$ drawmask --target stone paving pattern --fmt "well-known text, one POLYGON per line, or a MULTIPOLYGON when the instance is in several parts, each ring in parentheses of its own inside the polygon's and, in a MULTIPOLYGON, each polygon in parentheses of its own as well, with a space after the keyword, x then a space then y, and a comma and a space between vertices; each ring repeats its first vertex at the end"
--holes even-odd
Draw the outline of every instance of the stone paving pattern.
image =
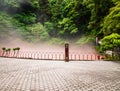
POLYGON ((16 59, 4 58, 0 58, 0 91, 120 91, 120 62, 104 61, 74 61, 68 62, 60 61, 40 60, 16 59))

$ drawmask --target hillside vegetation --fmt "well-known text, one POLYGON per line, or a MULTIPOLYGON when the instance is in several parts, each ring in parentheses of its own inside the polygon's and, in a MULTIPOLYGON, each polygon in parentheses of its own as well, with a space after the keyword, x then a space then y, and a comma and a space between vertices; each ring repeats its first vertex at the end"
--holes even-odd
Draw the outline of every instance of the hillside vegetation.
POLYGON ((114 33, 120 34, 120 1, 118 0, 1 0, 0 3, 0 37, 1 39, 6 38, 9 36, 19 36, 24 40, 31 42, 48 41, 52 43, 57 42, 61 44, 65 42, 70 39, 72 40, 76 39, 75 43, 80 44, 84 43, 82 42, 94 41, 96 36, 97 36, 101 39, 114 33), (87 38, 83 37, 81 40, 81 36, 87 36, 87 38))

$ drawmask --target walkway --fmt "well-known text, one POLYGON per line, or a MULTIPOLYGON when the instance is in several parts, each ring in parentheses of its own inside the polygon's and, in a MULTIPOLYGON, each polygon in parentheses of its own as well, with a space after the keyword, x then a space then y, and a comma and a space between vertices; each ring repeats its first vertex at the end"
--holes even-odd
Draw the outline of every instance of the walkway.
POLYGON ((74 61, 70 62, 58 61, 49 61, 51 60, 46 61, 40 60, 34 60, 16 59, 4 58, 0 58, 0 91, 120 91, 120 62, 102 61, 74 61))

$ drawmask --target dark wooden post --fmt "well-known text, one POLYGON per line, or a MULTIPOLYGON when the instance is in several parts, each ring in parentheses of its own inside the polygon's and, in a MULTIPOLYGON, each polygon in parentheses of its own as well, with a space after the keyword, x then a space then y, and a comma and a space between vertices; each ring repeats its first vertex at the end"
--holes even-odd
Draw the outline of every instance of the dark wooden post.
POLYGON ((96 46, 98 46, 98 37, 96 37, 96 46))
POLYGON ((67 42, 65 45, 65 62, 68 62, 69 60, 69 44, 67 42))

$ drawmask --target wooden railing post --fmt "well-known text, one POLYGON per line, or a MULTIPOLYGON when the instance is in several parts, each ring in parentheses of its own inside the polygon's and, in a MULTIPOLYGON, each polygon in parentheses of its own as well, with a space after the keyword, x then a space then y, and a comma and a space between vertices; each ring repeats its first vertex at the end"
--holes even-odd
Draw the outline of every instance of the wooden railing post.
POLYGON ((69 62, 69 44, 67 42, 65 45, 65 62, 69 62))

